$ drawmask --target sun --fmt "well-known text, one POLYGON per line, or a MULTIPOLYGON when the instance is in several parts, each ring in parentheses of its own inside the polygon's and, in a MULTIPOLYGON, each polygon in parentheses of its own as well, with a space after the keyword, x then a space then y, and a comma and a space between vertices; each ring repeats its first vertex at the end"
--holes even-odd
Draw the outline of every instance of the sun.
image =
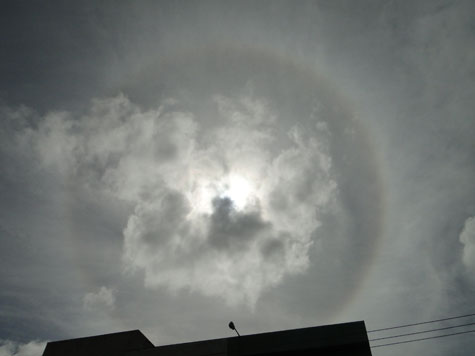
POLYGON ((255 190, 253 185, 251 181, 238 174, 230 174, 227 180, 224 190, 220 195, 221 197, 225 197, 231 200, 235 209, 239 211, 243 210, 249 205, 253 203, 255 199, 255 190))
POLYGON ((194 212, 201 214, 212 214, 213 210, 213 200, 217 198, 227 198, 231 200, 233 208, 237 211, 242 211, 254 205, 257 200, 257 191, 253 181, 238 173, 231 173, 220 178, 216 177, 212 178, 202 176, 197 180, 193 186, 193 191, 188 195, 194 212))

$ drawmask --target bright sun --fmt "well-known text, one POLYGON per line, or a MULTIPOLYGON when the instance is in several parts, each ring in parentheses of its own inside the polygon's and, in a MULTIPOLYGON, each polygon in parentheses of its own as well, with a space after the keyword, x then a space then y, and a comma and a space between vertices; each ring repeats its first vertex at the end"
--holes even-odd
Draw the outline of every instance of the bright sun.
POLYGON ((216 198, 228 198, 232 201, 234 209, 238 211, 244 210, 249 206, 255 203, 256 199, 256 190, 251 180, 247 179, 243 176, 239 174, 232 173, 220 179, 209 179, 202 177, 196 182, 195 188, 190 197, 191 202, 195 212, 208 214, 212 213, 212 201, 216 198))
POLYGON ((224 190, 220 195, 222 197, 227 197, 232 201, 234 206, 236 210, 242 210, 249 204, 250 204, 254 194, 254 189, 250 181, 239 175, 235 174, 231 174, 228 178, 224 190))

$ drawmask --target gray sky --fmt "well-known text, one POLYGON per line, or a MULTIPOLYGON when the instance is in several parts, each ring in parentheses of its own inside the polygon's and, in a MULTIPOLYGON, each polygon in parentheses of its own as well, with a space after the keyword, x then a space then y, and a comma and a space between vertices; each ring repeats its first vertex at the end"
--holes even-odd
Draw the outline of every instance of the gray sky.
MULTIPOLYGON (((231 336, 227 323, 232 319, 243 334, 365 319, 368 330, 384 327, 474 313, 475 271, 475 57, 474 6, 471 1, 332 1, 72 2, 6 1, 0 15, 0 194, 0 355, 40 355, 46 341, 140 328, 156 345, 231 336)), ((464 355, 475 346, 472 333, 453 337, 374 349, 373 355, 464 355)), ((432 325, 437 328, 471 322, 474 318, 432 325)))

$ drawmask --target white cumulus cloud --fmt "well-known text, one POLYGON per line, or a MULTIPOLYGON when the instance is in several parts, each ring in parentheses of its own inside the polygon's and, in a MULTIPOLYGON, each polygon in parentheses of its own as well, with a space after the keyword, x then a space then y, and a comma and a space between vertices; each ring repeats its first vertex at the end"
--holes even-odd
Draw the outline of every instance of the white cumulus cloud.
MULTIPOLYGON (((209 296, 221 297, 228 303, 254 305, 263 291, 280 283, 285 276, 305 271, 309 264, 309 250, 315 241, 321 213, 326 211, 335 198, 337 187, 331 173, 332 163, 327 149, 328 133, 322 125, 311 127, 294 126, 285 132, 275 124, 278 117, 265 100, 250 97, 232 98, 216 96, 209 100, 217 116, 213 124, 201 125, 192 113, 167 104, 155 110, 143 111, 123 96, 95 101, 88 115, 73 119, 68 113, 53 113, 46 116, 37 129, 28 131, 28 138, 39 155, 42 164, 92 189, 99 189, 134 207, 124 228, 123 259, 128 271, 141 270, 145 271, 145 285, 152 288, 165 287, 173 291, 185 289, 209 296)), ((98 303, 113 304, 113 293, 104 287, 99 292, 86 295, 84 302, 88 306, 98 303)))
POLYGON ((109 309, 114 308, 116 299, 114 290, 103 286, 96 292, 90 292, 86 294, 83 298, 83 304, 86 309, 91 310, 102 308, 104 307, 109 309))
POLYGON ((8 340, 0 340, 0 356, 41 356, 46 346, 46 342, 36 341, 31 341, 27 343, 19 343, 14 341, 8 340))

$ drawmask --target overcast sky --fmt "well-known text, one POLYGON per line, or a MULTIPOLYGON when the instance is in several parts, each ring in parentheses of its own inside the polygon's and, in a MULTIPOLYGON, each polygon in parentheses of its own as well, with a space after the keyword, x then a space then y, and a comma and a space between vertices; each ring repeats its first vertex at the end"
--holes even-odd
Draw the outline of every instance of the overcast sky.
MULTIPOLYGON (((368 330, 453 316, 475 313, 475 7, 472 1, 334 1, 138 1, 124 2, 4 1, 0 17, 0 356, 40 356, 46 341, 139 329, 156 345, 233 336, 226 324, 233 319, 241 335, 364 319, 368 330)), ((452 337, 373 349, 373 355, 464 355, 475 348, 474 333, 452 337)), ((427 329, 475 322, 474 317, 427 325, 427 329)), ((401 329, 401 333, 425 329, 401 329)), ((392 335, 380 333, 369 338, 392 335)))

